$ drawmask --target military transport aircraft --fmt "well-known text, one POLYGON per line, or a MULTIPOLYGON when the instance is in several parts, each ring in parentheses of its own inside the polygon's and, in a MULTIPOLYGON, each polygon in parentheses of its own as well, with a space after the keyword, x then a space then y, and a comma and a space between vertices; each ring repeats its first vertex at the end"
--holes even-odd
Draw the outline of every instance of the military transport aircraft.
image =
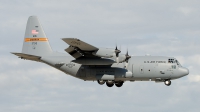
POLYGON ((189 70, 181 65, 178 60, 172 57, 156 56, 128 56, 128 50, 126 54, 121 54, 121 51, 117 47, 112 49, 108 48, 99 48, 94 46, 75 38, 63 38, 62 40, 70 46, 64 50, 68 53, 61 53, 52 51, 50 45, 42 27, 37 17, 35 16, 30 16, 27 23, 24 42, 23 44, 22 53, 12 53, 23 59, 30 60, 45 63, 74 77, 87 81, 97 81, 102 86, 105 82, 108 87, 115 85, 118 87, 121 87, 125 81, 147 81, 164 82, 164 84, 168 86, 171 85, 171 80, 180 78, 189 74, 189 70), (71 56, 67 55, 70 54, 71 56))

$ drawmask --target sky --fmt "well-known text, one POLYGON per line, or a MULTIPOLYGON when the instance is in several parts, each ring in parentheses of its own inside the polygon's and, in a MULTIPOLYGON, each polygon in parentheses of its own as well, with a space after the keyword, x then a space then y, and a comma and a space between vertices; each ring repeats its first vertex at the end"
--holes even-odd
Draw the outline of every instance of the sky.
POLYGON ((0 92, 0 111, 9 112, 53 112, 57 111, 62 112, 70 111, 77 112, 81 111, 85 112, 91 111, 102 112, 100 111, 109 112, 135 111, 140 112, 180 112, 184 111, 199 112, 200 96, 200 43, 200 6, 200 0, 194 0, 122 0, 54 0, 36 0, 32 1, 24 0, 0 0, 0 92), (53 50, 65 53, 64 49, 68 46, 61 38, 71 37, 78 38, 97 47, 105 47, 114 48, 116 44, 120 46, 123 53, 128 49, 130 54, 136 56, 143 56, 147 54, 154 56, 165 56, 174 57, 179 60, 182 66, 186 67, 190 70, 190 74, 182 78, 173 81, 171 86, 165 86, 164 83, 156 83, 151 81, 141 82, 125 82, 121 88, 114 87, 109 88, 105 85, 100 85, 96 82, 82 81, 42 63, 22 60, 9 52, 21 52, 27 19, 32 15, 37 15, 44 29, 53 50))

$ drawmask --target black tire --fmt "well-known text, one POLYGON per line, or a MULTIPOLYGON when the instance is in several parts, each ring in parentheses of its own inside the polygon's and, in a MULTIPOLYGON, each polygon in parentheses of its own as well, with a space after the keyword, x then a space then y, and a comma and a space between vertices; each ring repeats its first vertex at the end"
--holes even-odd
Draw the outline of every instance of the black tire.
POLYGON ((170 86, 171 85, 171 81, 169 80, 167 80, 164 82, 166 86, 170 86))
POLYGON ((115 86, 120 87, 123 85, 123 82, 119 82, 115 83, 115 86))
POLYGON ((106 82, 106 84, 108 87, 112 87, 114 84, 115 83, 109 84, 111 83, 106 82))
POLYGON ((100 80, 97 80, 98 84, 103 85, 105 82, 106 81, 100 82, 100 80))

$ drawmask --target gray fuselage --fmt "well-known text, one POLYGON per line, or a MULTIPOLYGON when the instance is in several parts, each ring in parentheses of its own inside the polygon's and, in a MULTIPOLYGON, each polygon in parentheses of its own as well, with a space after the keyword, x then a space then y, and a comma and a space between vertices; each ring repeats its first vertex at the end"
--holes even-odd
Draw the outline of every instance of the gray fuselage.
POLYGON ((184 76, 188 74, 189 73, 188 69, 183 67, 178 63, 173 62, 169 62, 169 59, 177 60, 175 59, 170 57, 156 56, 132 56, 129 60, 128 64, 124 63, 118 63, 120 64, 115 63, 110 66, 90 65, 83 65, 72 62, 73 58, 64 54, 56 53, 54 53, 53 56, 42 56, 41 61, 66 73, 77 78, 89 81, 100 80, 105 80, 126 81, 143 81, 150 80, 155 81, 170 80, 179 78, 184 76))

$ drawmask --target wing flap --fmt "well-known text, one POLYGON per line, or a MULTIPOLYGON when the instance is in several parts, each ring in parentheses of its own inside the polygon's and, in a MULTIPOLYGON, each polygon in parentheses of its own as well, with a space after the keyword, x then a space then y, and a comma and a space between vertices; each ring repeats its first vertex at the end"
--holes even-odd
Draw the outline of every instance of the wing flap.
POLYGON ((83 56, 78 52, 75 50, 73 49, 75 48, 70 46, 66 49, 64 50, 67 52, 72 56, 77 59, 78 58, 79 58, 83 56))
POLYGON ((74 38, 63 38, 62 40, 66 42, 66 43, 70 45, 69 47, 64 50, 67 52, 72 56, 77 59, 80 58, 84 57, 85 58, 101 58, 99 57, 98 57, 92 54, 94 52, 100 49, 97 49, 99 48, 93 46, 78 39, 74 38))

